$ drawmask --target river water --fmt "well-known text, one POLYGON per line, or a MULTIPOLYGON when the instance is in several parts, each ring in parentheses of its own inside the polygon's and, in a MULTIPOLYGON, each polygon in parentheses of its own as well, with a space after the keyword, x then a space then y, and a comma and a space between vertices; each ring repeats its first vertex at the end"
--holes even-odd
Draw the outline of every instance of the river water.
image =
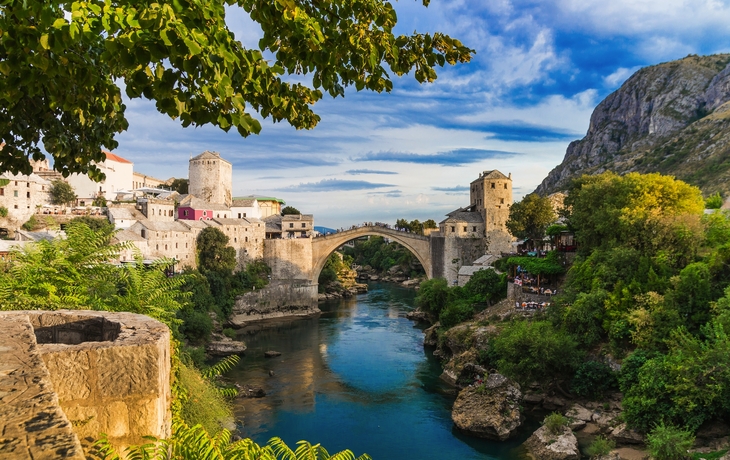
POLYGON ((228 376, 239 382, 263 387, 268 395, 260 399, 236 399, 234 408, 235 416, 244 423, 239 428, 240 434, 264 445, 273 436, 281 437, 293 449, 299 439, 321 444, 332 454, 348 447, 357 455, 368 453, 374 460, 431 459, 518 459, 515 447, 529 435, 526 431, 514 441, 499 443, 463 436, 453 426, 449 413, 455 397, 455 390, 439 379, 441 368, 431 351, 423 348, 423 332, 404 315, 413 308, 415 291, 394 285, 370 283, 369 292, 353 298, 321 303, 322 314, 318 317, 257 325, 243 331, 248 350, 238 366, 228 376), (269 350, 281 351, 281 357, 267 359, 262 356, 269 350))

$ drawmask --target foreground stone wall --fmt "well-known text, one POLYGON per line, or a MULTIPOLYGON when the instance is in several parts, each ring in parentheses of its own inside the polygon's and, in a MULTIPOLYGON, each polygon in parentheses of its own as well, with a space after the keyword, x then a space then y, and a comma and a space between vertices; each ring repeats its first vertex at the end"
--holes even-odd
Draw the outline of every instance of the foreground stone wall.
POLYGON ((2 340, 0 347, 0 458, 22 460, 62 459, 84 460, 82 448, 69 420, 61 409, 47 369, 38 351, 32 326, 27 315, 0 313, 0 336, 2 340))
POLYGON ((308 280, 304 281, 291 280, 287 281, 278 281, 274 280, 263 289, 253 291, 237 297, 229 322, 236 327, 242 327, 251 321, 296 316, 308 316, 321 312, 317 306, 318 298, 318 286, 308 280))
POLYGON ((313 261, 312 250, 312 238, 287 238, 285 239, 271 239, 265 240, 264 247, 264 260, 272 270, 272 279, 281 280, 310 280, 312 276, 312 265, 313 261))
POLYGON ((5 312, 2 318, 26 318, 35 333, 32 344, 45 365, 58 403, 71 424, 83 447, 87 451, 101 433, 106 433, 111 443, 119 450, 132 444, 144 443, 144 436, 169 437, 171 428, 170 399, 170 331, 165 325, 146 316, 134 314, 60 310, 51 312, 45 311, 5 312))

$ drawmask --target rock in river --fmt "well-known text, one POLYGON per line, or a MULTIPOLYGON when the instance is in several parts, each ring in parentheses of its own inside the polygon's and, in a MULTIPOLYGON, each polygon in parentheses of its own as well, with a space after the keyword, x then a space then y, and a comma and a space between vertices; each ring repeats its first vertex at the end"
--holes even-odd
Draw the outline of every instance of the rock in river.
POLYGON ((473 436, 503 441, 509 438, 520 425, 522 421, 520 410, 520 403, 522 396, 518 384, 499 374, 495 373, 489 375, 483 384, 468 387, 460 392, 454 404, 452 411, 452 419, 457 427, 462 431, 473 436))
POLYGON ((277 351, 267 351, 264 353, 264 357, 267 358, 271 358, 281 356, 282 353, 277 351))
POLYGON ((566 426, 562 427, 560 432, 557 434, 552 433, 546 426, 542 426, 530 436, 524 445, 533 458, 541 460, 580 460, 580 454, 577 439, 570 428, 566 426))
POLYGON ((212 341, 206 345, 206 350, 208 354, 218 356, 225 356, 244 353, 247 348, 244 342, 227 339, 222 340, 212 341))

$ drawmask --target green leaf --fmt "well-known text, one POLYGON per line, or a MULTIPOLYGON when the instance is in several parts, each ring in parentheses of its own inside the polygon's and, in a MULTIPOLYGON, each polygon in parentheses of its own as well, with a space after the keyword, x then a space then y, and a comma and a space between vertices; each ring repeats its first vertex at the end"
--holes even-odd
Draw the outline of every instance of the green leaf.
POLYGON ((49 42, 49 35, 47 34, 42 34, 39 40, 40 43, 43 49, 47 50, 50 49, 49 42))

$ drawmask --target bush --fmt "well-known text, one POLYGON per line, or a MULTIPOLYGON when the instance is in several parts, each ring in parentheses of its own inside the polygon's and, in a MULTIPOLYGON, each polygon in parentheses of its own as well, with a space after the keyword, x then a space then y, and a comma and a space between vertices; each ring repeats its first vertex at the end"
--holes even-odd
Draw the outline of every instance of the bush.
POLYGON ((8 208, 4 207, 5 206, 0 206, 0 217, 4 217, 3 218, 8 216, 8 208))
POLYGON ((647 442, 650 454, 655 460, 681 460, 689 457, 688 451, 694 444, 695 437, 690 431, 670 425, 665 425, 661 423, 654 428, 647 436, 647 442))
POLYGON ((577 370, 570 389, 579 396, 594 399, 602 398, 607 392, 616 388, 618 383, 616 375, 608 365, 602 362, 596 361, 587 361, 580 365, 577 370))
POLYGON ((617 377, 620 391, 625 394, 639 381, 639 371, 641 368, 648 360, 658 356, 658 353, 641 350, 636 350, 623 360, 621 369, 617 377))
POLYGON ((435 315, 439 315, 441 311, 446 305, 449 294, 448 282, 442 278, 434 278, 421 283, 419 291, 415 301, 417 307, 424 311, 435 315))
POLYGON ((230 407, 223 394, 196 369, 180 363, 177 373, 179 383, 185 394, 180 396, 181 402, 180 416, 187 425, 201 424, 207 432, 213 434, 218 432, 226 421, 231 419, 232 415, 230 407))
POLYGON ((585 452, 585 453, 592 458, 608 455, 615 447, 615 442, 599 435, 588 447, 585 452))
POLYGON ((552 380, 564 378, 571 378, 575 370, 582 361, 582 352, 578 349, 578 344, 570 335, 563 331, 555 329, 549 321, 513 321, 507 325, 499 335, 492 339, 489 353, 491 362, 495 363, 500 372, 522 384, 528 384, 535 381, 548 383, 552 380))
POLYGON ((469 301, 462 301, 451 304, 441 311, 439 315, 439 319, 441 326, 447 329, 452 327, 462 322, 469 320, 474 314, 474 309, 469 301))
POLYGON ((548 431, 554 435, 562 434, 563 427, 567 426, 569 422, 568 418, 559 413, 554 412, 544 418, 543 425, 547 427, 548 431))
POLYGON ((210 317, 208 313, 187 308, 179 311, 178 316, 183 322, 179 328, 181 333, 192 343, 202 343, 207 341, 210 337, 213 325, 210 317))
POLYGON ((223 332, 224 335, 232 339, 236 339, 237 337, 236 331, 234 329, 230 328, 224 328, 222 332, 223 332))
POLYGON ((27 222, 25 222, 22 226, 23 229, 27 231, 31 231, 35 229, 38 225, 37 219, 36 219, 35 215, 32 215, 27 222))

